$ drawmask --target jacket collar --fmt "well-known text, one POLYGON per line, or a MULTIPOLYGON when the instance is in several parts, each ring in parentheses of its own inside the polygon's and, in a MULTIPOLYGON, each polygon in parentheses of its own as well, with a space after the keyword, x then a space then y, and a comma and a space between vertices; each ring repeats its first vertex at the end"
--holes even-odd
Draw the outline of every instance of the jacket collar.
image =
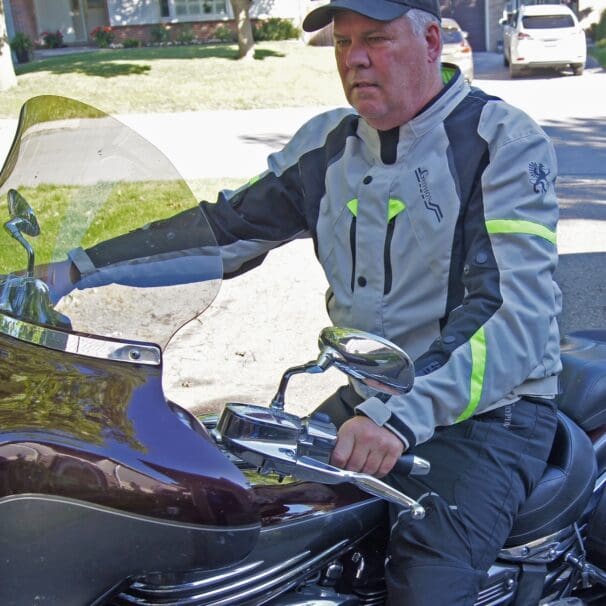
POLYGON ((385 136, 384 132, 381 137, 378 131, 372 127, 363 119, 359 119, 357 134, 364 142, 373 156, 380 159, 393 155, 381 150, 382 140, 384 145, 388 142, 397 143, 397 157, 401 158, 408 150, 414 141, 445 120, 452 111, 470 91, 470 87, 465 81, 459 69, 455 66, 443 63, 442 70, 443 81, 445 85, 438 95, 433 99, 411 120, 398 128, 399 133, 397 139, 393 136, 385 136))

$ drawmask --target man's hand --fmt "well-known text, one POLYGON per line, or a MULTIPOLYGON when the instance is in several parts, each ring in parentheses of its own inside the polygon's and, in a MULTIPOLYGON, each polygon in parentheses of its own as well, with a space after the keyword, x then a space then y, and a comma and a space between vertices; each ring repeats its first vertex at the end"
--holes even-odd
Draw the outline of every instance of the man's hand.
POLYGON ((378 477, 382 477, 389 473, 404 450, 404 446, 401 440, 393 433, 387 429, 377 425, 369 418, 362 416, 355 416, 344 423, 339 430, 337 436, 337 442, 331 457, 331 464, 347 470, 366 473, 378 477))
POLYGON ((78 271, 70 260, 65 260, 43 265, 36 266, 34 270, 35 276, 45 282, 49 286, 51 300, 54 305, 64 296, 73 290, 75 284, 79 278, 78 271))

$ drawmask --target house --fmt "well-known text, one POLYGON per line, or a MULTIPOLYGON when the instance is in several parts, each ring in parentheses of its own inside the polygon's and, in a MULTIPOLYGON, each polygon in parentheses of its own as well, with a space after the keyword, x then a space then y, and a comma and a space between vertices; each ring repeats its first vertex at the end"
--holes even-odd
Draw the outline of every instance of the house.
MULTIPOLYGON (((230 0, 52 0, 4 0, 10 37, 17 31, 23 31, 35 39, 44 31, 61 31, 65 44, 85 44, 91 41, 90 32, 97 26, 110 26, 114 29, 117 41, 133 38, 148 42, 151 38, 153 29, 161 25, 167 28, 174 39, 181 31, 188 30, 196 39, 203 40, 213 38, 218 26, 235 27, 230 0)), ((502 39, 502 29, 499 23, 504 11, 520 3, 537 3, 532 0, 441 0, 442 15, 456 19, 468 35, 471 44, 475 51, 496 50, 502 39)), ((319 0, 253 0, 250 13, 253 19, 276 17, 290 19, 298 26, 312 5, 317 5, 319 0)), ((605 0, 563 0, 581 15, 591 12, 594 5, 605 5, 605 0)), ((547 0, 552 3, 560 0, 547 0)))
MULTIPOLYGON (((41 33, 59 31, 63 34, 64 43, 69 45, 84 44, 91 42, 91 31, 98 26, 110 26, 114 29, 117 41, 132 38, 149 42, 152 29, 160 24, 168 27, 174 37, 183 29, 191 31, 196 39, 202 40, 212 38, 215 30, 219 24, 234 28, 233 15, 230 0, 52 0, 5 0, 9 37, 17 31, 22 31, 37 40, 41 33)), ((269 17, 280 17, 290 19, 298 25, 308 10, 309 0, 254 0, 250 12, 252 19, 261 19, 269 17)))

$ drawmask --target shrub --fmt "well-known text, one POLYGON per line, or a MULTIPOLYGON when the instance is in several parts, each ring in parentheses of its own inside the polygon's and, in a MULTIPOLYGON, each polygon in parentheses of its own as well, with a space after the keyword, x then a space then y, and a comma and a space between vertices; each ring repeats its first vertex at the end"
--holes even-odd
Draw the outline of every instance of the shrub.
POLYGON ((190 44, 194 41, 195 37, 192 28, 183 28, 179 33, 177 37, 177 41, 182 44, 190 44))
POLYGON ((60 48, 63 46, 63 34, 58 30, 55 32, 42 32, 41 36, 44 46, 49 49, 60 48))
POLYGON ((33 42, 28 35, 22 32, 17 32, 14 37, 10 41, 10 46, 16 55, 19 63, 25 63, 29 61, 30 57, 30 53, 33 48, 33 42))
POLYGON ((168 28, 162 25, 157 25, 152 28, 150 33, 151 35, 151 39, 153 43, 164 43, 168 42, 170 37, 170 33, 168 28))
POLYGON ((222 42, 232 42, 237 38, 232 30, 232 29, 225 25, 218 25, 215 30, 212 37, 222 42))
POLYGON ((140 46, 140 42, 138 39, 128 38, 122 42, 124 48, 137 48, 140 46))
POLYGON ((254 38, 258 41, 272 41, 294 39, 299 38, 300 32, 298 28, 294 26, 291 20, 279 18, 270 18, 256 25, 254 32, 254 38))
POLYGON ((91 31, 91 36, 99 48, 107 48, 113 41, 115 37, 113 30, 110 26, 98 26, 91 31))

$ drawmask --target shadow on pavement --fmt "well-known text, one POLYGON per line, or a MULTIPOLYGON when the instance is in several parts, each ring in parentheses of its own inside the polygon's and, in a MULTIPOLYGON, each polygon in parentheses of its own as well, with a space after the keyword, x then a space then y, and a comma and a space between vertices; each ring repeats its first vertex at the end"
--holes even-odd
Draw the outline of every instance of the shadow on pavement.
MULTIPOLYGON (((502 53, 490 52, 479 52, 474 54, 474 80, 511 80, 508 67, 505 66, 502 53)), ((524 80, 543 79, 550 79, 564 77, 574 77, 571 70, 538 69, 524 73, 512 81, 524 80)), ((595 58, 588 56, 586 63, 586 69, 601 69, 599 64, 595 58)))

